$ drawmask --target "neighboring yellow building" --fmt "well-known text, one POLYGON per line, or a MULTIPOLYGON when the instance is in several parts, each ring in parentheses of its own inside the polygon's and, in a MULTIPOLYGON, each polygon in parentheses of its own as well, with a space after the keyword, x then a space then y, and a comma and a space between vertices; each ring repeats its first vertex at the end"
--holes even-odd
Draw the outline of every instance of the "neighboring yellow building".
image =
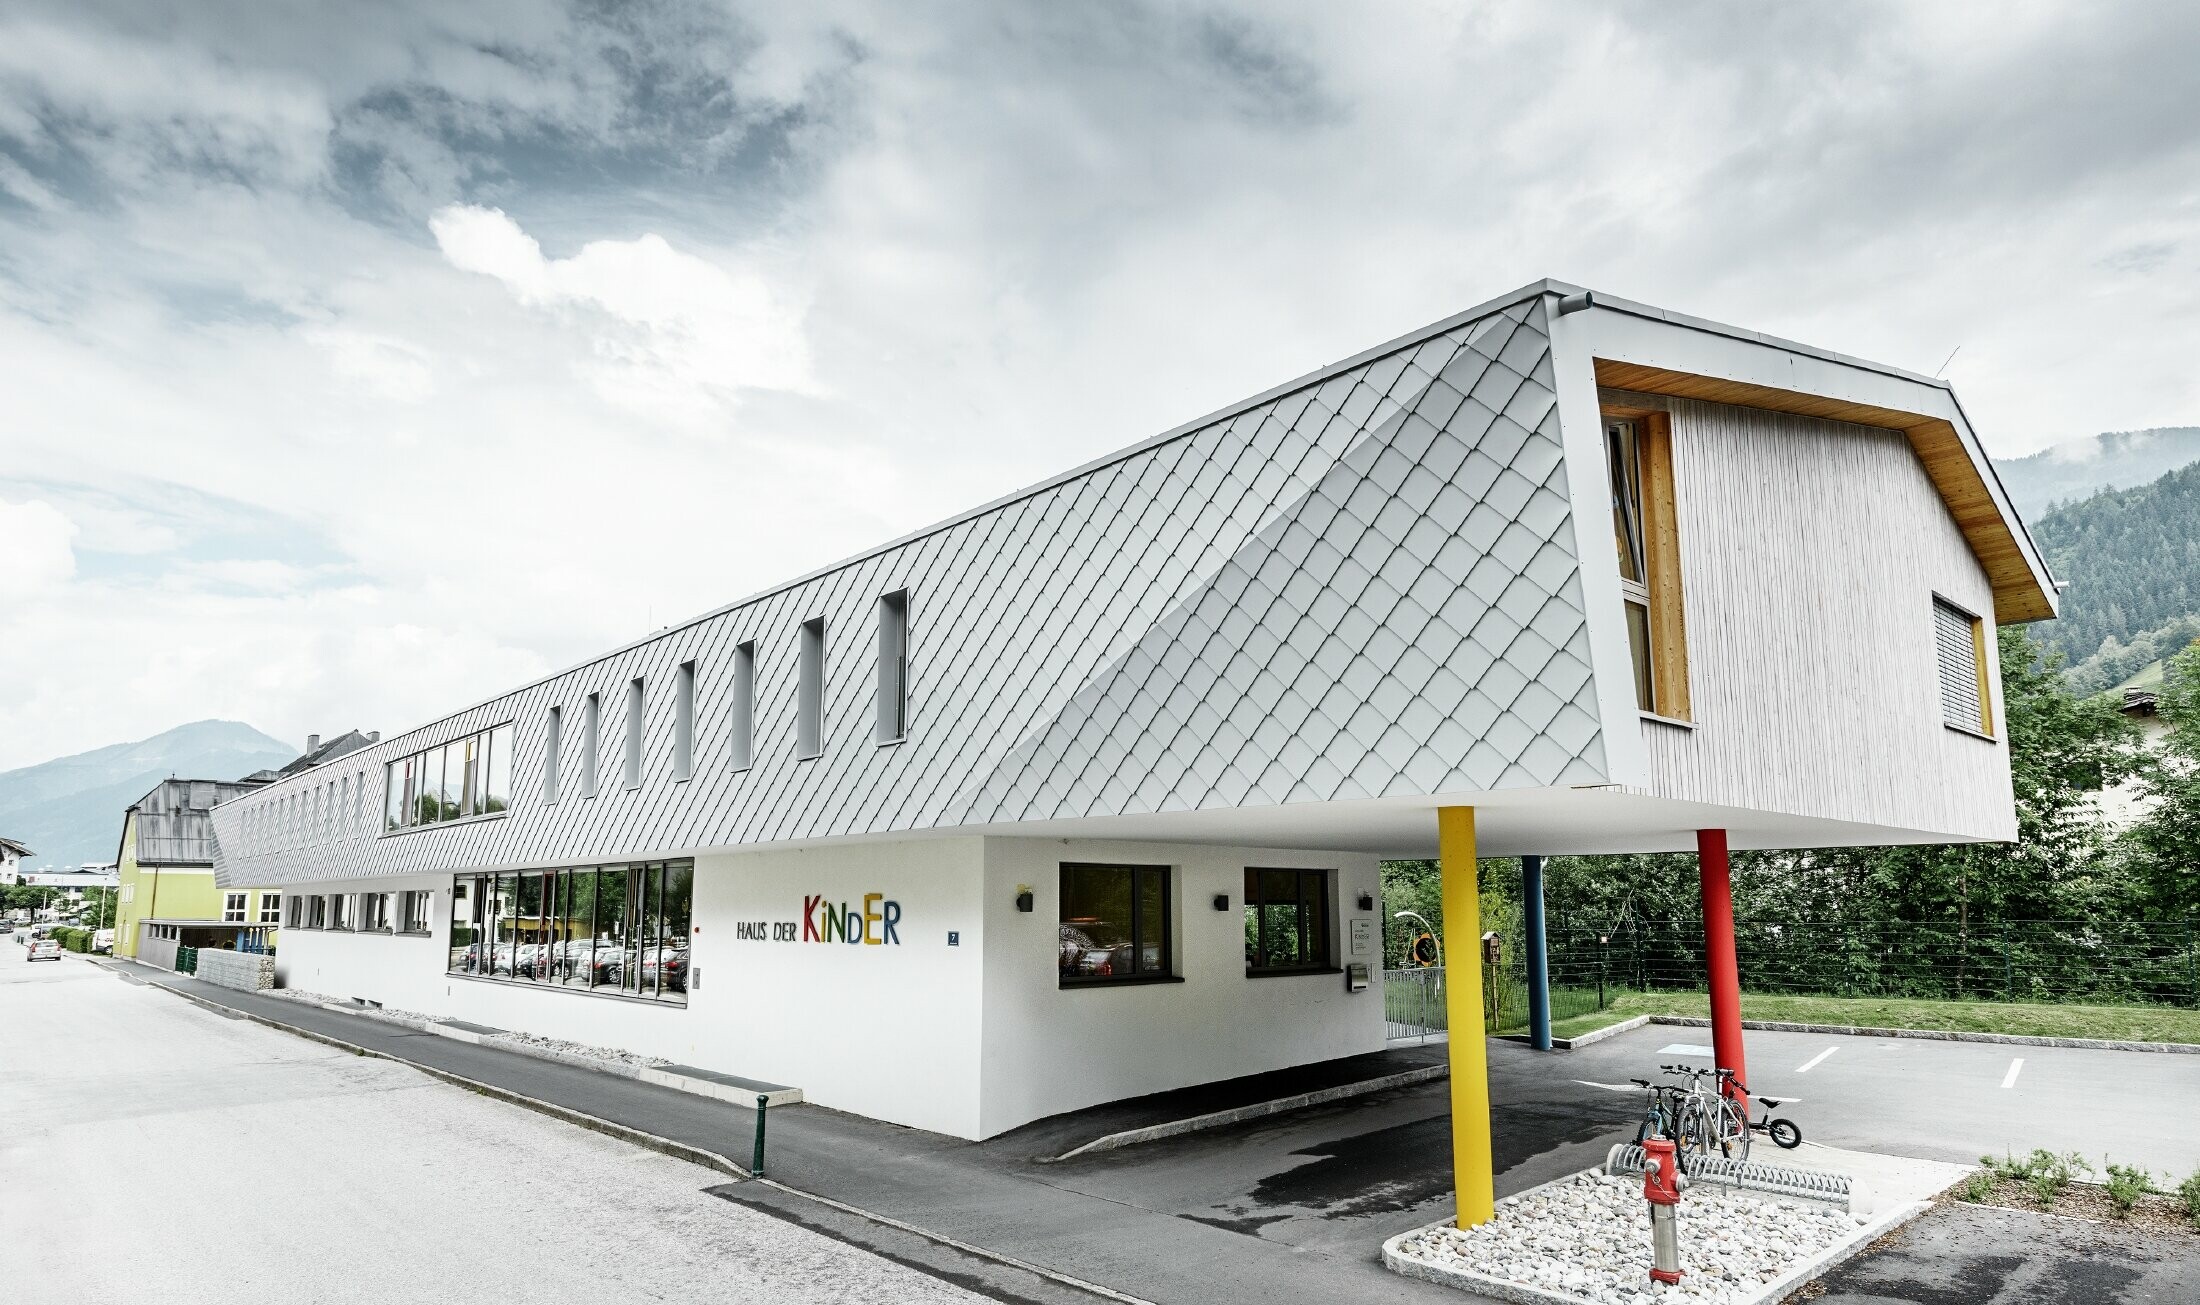
POLYGON ((273 891, 222 889, 216 885, 213 861, 214 836, 208 814, 214 805, 260 786, 255 782, 169 779, 127 810, 117 858, 118 885, 114 953, 172 966, 177 946, 255 949, 273 946, 280 917, 280 893, 273 891))

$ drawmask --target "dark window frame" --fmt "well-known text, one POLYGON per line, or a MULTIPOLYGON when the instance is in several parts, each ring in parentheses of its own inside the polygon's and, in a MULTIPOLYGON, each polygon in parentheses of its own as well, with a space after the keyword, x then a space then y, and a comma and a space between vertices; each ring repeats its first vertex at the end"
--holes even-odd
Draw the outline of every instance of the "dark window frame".
MULTIPOLYGON (((1257 936, 1246 959, 1247 977, 1337 973, 1339 968, 1336 962, 1336 919, 1334 882, 1335 868, 1248 866, 1245 870, 1243 910, 1255 913, 1257 936), (1272 905, 1298 906, 1302 916, 1308 905, 1307 884, 1318 884, 1319 916, 1310 936, 1318 952, 1289 965, 1259 964, 1259 958, 1267 953, 1268 914, 1260 908, 1272 905), (1270 900, 1260 886, 1263 875, 1291 875, 1294 891, 1288 899, 1270 900)), ((1309 936, 1302 926, 1301 938, 1309 936)))
POLYGON ((1061 916, 1068 905, 1070 876, 1075 872, 1102 871, 1122 871, 1131 875, 1130 894, 1129 952, 1134 966, 1130 974, 1062 976, 1058 958, 1057 980, 1062 989, 1182 982, 1175 963, 1174 866, 1101 862, 1061 862, 1058 868, 1058 924, 1069 927, 1073 922, 1061 916), (1157 970, 1143 969, 1143 954, 1153 940, 1148 939, 1141 905, 1140 880, 1148 875, 1159 877, 1161 913, 1158 943, 1162 966, 1157 970))

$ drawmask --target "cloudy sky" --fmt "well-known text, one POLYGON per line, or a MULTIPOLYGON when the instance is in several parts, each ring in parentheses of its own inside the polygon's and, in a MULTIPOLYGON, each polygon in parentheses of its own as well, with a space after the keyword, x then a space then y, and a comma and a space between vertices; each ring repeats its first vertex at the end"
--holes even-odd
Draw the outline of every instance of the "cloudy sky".
POLYGON ((2200 6, 2169 4, 1079 4, 275 4, 8 0, 0 9, 0 769, 219 715, 292 739, 354 727, 396 731, 1122 445, 1545 274, 1932 373, 1944 360, 1991 448, 2007 456, 2100 430, 2200 422, 2200 6))

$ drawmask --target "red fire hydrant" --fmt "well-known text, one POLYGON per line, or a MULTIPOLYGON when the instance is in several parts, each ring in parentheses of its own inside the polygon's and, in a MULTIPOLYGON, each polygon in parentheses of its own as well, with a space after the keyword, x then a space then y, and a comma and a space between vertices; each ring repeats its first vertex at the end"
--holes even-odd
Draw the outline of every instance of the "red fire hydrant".
POLYGON ((1676 1285, 1682 1277, 1678 1250, 1676 1214, 1683 1178, 1677 1160, 1675 1143, 1669 1139, 1651 1137, 1644 1140, 1644 1195, 1649 1204, 1653 1238, 1653 1265, 1650 1275, 1653 1281, 1676 1285))

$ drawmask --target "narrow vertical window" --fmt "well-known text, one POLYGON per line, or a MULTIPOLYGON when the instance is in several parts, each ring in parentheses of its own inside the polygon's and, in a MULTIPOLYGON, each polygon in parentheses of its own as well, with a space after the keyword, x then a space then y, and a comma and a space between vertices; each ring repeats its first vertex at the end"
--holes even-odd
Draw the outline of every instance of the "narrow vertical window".
POLYGON ((1664 412, 1651 412, 1638 419, 1606 419, 1605 430, 1608 474, 1625 621, 1639 710, 1682 720, 1690 719, 1676 505, 1671 457, 1670 417, 1664 412))
POLYGON ((554 706, 549 709, 546 728, 543 791, 543 799, 546 805, 555 804, 559 798, 560 758, 562 735, 562 707, 554 706))
POLYGON ((753 726, 754 708, 755 644, 751 641, 743 641, 734 651, 730 733, 731 768, 736 772, 748 770, 753 764, 754 731, 753 726))
POLYGON ((642 780, 642 762, 644 734, 646 723, 646 702, 644 680, 638 676, 628 685, 624 758, 624 787, 630 790, 640 787, 642 780))
POLYGON ((906 737, 908 710, 908 593, 904 590, 884 595, 879 601, 879 636, 878 641, 876 741, 880 743, 896 742, 906 737))
POLYGON ((591 799, 597 796, 600 728, 600 694, 590 693, 585 700, 584 710, 582 748, 583 752, 582 797, 591 799))
POLYGON ((804 622, 800 628, 798 656, 797 759, 810 759, 821 755, 823 748, 823 709, 825 658, 825 620, 821 617, 804 622))
POLYGON ((693 774, 693 741, 696 663, 692 660, 683 663, 677 668, 675 694, 674 781, 687 781, 693 774))
POLYGON ((1984 627, 1982 619, 1936 595, 1933 600, 1933 608, 1942 718, 1947 726, 1971 732, 1992 735, 1992 698, 1987 676, 1984 627))

